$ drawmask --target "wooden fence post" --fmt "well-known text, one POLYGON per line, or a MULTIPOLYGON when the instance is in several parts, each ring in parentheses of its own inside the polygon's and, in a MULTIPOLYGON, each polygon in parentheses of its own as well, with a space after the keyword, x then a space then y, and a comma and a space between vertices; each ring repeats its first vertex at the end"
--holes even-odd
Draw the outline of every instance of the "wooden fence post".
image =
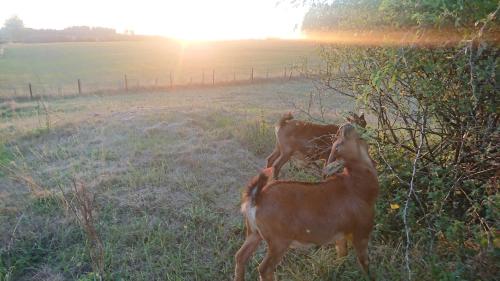
POLYGON ((289 80, 293 79, 292 78, 292 74, 293 70, 291 67, 289 75, 289 80))
POLYGON ((128 91, 128 81, 126 73, 124 76, 125 90, 128 91))
POLYGON ((251 73, 251 82, 253 82, 254 78, 254 69, 252 66, 251 73))
POLYGON ((29 83, 29 90, 30 96, 30 100, 33 100, 32 85, 33 84, 29 83))
POLYGON ((212 74, 212 81, 213 83, 211 84, 215 85, 215 69, 213 69, 212 74))
POLYGON ((172 72, 170 72, 169 78, 170 84, 170 88, 174 87, 173 86, 173 79, 172 72))
POLYGON ((77 80, 78 86, 78 94, 80 95, 82 92, 81 87, 81 83, 80 79, 77 80))

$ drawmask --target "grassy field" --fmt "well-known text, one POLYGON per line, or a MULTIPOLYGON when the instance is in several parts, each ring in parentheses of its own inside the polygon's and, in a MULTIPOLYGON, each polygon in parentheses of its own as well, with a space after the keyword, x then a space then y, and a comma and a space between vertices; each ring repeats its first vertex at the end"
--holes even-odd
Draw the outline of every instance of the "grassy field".
MULTIPOLYGON (((293 109, 291 103, 305 105, 312 85, 304 82, 289 82, 285 84, 250 85, 172 92, 71 97, 42 101, 1 103, 0 145, 0 280, 93 280, 93 270, 89 252, 92 246, 71 208, 75 203, 72 180, 76 179, 95 195, 94 210, 96 232, 102 240, 104 252, 104 269, 106 280, 230 280, 233 269, 233 256, 244 240, 243 220, 239 212, 240 194, 245 184, 264 164, 264 158, 272 150, 274 143, 273 123, 283 112, 293 109)), ((282 280, 327 280, 342 276, 343 280, 358 280, 363 277, 352 254, 345 260, 337 260, 332 246, 305 251, 291 251, 277 272, 282 280)), ((378 267, 384 254, 398 252, 399 248, 373 242, 374 259, 378 276, 399 280, 399 263, 378 267)), ((339 98, 322 101, 329 106, 328 119, 340 122, 342 112, 356 109, 352 103, 339 98)), ((283 176, 312 180, 315 176, 289 165, 283 176)), ((257 278, 256 264, 263 258, 263 245, 250 264, 250 281, 257 278)))
POLYGON ((32 83, 33 91, 39 95, 55 95, 74 94, 77 90, 77 79, 81 79, 83 90, 88 92, 103 89, 124 87, 124 75, 127 74, 129 87, 159 84, 160 85, 169 85, 171 72, 175 84, 200 83, 204 79, 205 83, 212 83, 212 71, 215 70, 215 81, 241 80, 250 78, 253 67, 255 77, 284 76, 284 67, 297 73, 307 59, 309 67, 318 67, 316 44, 294 41, 263 40, 249 41, 190 43, 182 43, 164 40, 147 40, 149 41, 126 42, 57 43, 49 44, 13 44, 5 46, 5 53, 0 59, 0 96, 26 96, 28 92, 28 83, 32 83))
MULTIPOLYGON (((97 269, 102 268, 105 280, 231 280, 234 266, 233 256, 244 240, 244 224, 239 209, 241 191, 247 182, 265 163, 265 158, 273 148, 275 139, 273 124, 283 112, 294 110, 295 105, 306 109, 313 84, 302 81, 283 82, 158 92, 108 93, 30 101, 11 101, 0 103, 0 281, 21 280, 96 280, 97 269), (93 216, 89 223, 83 223, 83 206, 89 207, 93 216)), ((290 250, 277 270, 278 280, 365 280, 352 250, 346 259, 337 259, 334 247, 328 246, 302 250, 290 250)), ((404 242, 393 233, 389 234, 383 218, 397 220, 400 216, 387 201, 378 200, 375 226, 370 246, 371 270, 378 280, 404 280, 407 275, 404 263, 404 242)), ((461 278, 469 269, 458 266, 454 256, 446 256, 446 246, 436 246, 441 255, 429 254, 420 245, 423 241, 416 241, 410 255, 414 280, 469 280, 461 278)), ((321 101, 327 110, 324 115, 329 122, 342 123, 344 111, 359 110, 353 102, 344 98, 322 96, 321 101)), ((319 178, 296 163, 286 164, 282 174, 284 178, 313 181, 319 178)), ((257 280, 257 267, 266 250, 263 243, 249 265, 248 280, 257 280)), ((392 179, 382 172, 378 175, 382 183, 392 179)), ((306 115, 295 112, 296 118, 307 119, 306 115)), ((313 91, 313 101, 318 102, 318 93, 313 91)), ((319 112, 312 112, 313 116, 320 117, 319 112)))

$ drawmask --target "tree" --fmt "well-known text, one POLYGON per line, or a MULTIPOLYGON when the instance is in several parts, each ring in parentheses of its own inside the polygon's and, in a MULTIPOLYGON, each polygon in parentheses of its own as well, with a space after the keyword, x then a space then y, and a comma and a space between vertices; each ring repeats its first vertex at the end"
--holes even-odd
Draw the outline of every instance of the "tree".
POLYGON ((23 21, 17 16, 13 16, 11 17, 5 21, 2 31, 7 40, 13 41, 17 41, 20 37, 24 29, 25 29, 23 21))

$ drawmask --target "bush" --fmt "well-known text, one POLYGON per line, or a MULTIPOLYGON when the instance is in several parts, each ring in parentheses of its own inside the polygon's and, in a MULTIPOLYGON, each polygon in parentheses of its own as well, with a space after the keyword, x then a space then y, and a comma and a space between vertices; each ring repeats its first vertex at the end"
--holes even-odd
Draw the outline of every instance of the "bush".
MULTIPOLYGON (((488 257, 496 256, 494 243, 499 225, 498 166, 500 160, 497 70, 499 64, 497 39, 499 4, 495 1, 424 1, 366 0, 362 1, 336 1, 331 5, 315 6, 306 19, 306 28, 328 30, 396 31, 416 40, 396 42, 390 37, 385 45, 383 37, 377 45, 363 44, 354 47, 336 43, 323 46, 322 57, 329 69, 319 78, 328 91, 356 99, 377 117, 377 126, 371 132, 371 141, 378 157, 382 190, 377 211, 377 224, 375 236, 379 238, 396 238, 403 240, 409 252, 420 241, 427 241, 422 245, 433 253, 454 260, 456 275, 466 278, 478 278, 477 265, 492 262, 488 257), (440 41, 445 31, 458 40, 440 41), (355 18, 358 12, 368 16, 355 18)), ((485 270, 490 278, 499 272, 498 265, 491 263, 485 270)))

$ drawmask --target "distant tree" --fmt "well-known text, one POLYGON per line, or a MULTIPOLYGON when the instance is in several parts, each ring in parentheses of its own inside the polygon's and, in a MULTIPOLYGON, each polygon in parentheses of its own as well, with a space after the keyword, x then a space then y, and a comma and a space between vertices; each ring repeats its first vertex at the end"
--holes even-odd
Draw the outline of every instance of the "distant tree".
POLYGON ((20 36, 24 29, 25 29, 23 21, 17 16, 15 15, 5 21, 2 31, 3 36, 5 36, 7 40, 14 41, 16 41, 20 36))

